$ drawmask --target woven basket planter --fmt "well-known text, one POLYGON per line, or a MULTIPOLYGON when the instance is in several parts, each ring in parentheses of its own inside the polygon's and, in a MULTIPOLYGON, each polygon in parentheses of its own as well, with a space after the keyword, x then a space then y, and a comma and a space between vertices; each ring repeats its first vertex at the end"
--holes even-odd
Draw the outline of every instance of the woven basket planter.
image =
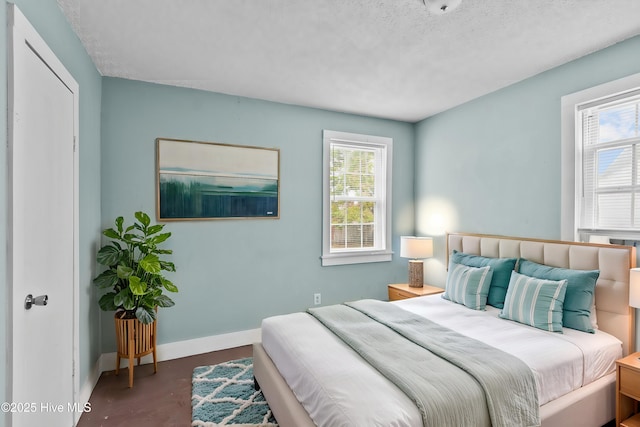
POLYGON ((149 324, 143 324, 137 318, 129 319, 119 319, 116 314, 115 321, 117 348, 117 356, 115 374, 119 375, 120 362, 122 358, 128 359, 129 379, 129 388, 133 387, 133 379, 134 367, 133 360, 137 358, 137 364, 140 365, 140 358, 153 353, 154 373, 157 372, 156 347, 156 340, 157 320, 149 324))

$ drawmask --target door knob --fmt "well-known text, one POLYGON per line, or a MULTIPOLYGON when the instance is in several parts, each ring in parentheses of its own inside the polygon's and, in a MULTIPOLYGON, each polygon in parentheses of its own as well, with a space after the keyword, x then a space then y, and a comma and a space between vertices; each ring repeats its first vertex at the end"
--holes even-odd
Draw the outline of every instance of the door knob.
POLYGON ((44 306, 47 305, 48 301, 48 295, 43 295, 35 297, 34 298, 32 294, 28 294, 25 299, 25 309, 32 309, 30 308, 34 305, 44 306))

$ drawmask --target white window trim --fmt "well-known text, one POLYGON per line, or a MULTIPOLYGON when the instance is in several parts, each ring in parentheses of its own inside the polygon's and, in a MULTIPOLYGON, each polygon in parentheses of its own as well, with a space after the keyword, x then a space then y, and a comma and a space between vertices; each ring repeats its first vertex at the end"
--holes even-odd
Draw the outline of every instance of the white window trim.
MULTIPOLYGON (((620 94, 640 87, 640 73, 638 73, 610 82, 567 95, 562 97, 561 102, 561 240, 580 241, 580 236, 576 226, 580 214, 576 209, 578 205, 576 187, 580 185, 581 181, 575 172, 580 170, 581 159, 579 155, 581 148, 579 135, 575 134, 580 125, 577 112, 580 105, 620 94)), ((633 237, 631 232, 625 232, 619 237, 633 237)), ((594 234, 603 234, 600 230, 594 234)))
POLYGON ((393 142, 392 138, 357 134, 335 131, 323 130, 323 224, 322 239, 323 249, 321 258, 322 266, 326 266, 391 261, 393 253, 391 249, 391 232, 392 192, 392 152, 393 142), (365 144, 382 145, 386 146, 386 158, 385 221, 382 235, 384 239, 384 248, 380 250, 359 250, 355 251, 331 252, 330 247, 331 216, 330 201, 329 171, 330 165, 330 146, 332 141, 365 144))

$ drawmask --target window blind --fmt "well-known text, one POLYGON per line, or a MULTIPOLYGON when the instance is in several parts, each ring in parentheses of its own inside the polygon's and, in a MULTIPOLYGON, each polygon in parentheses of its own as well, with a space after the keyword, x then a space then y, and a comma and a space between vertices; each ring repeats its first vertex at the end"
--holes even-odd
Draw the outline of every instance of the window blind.
POLYGON ((331 250, 370 249, 381 247, 383 236, 382 223, 378 220, 383 216, 384 202, 383 195, 384 184, 383 163, 384 149, 380 147, 362 145, 358 146, 346 143, 332 142, 331 147, 330 181, 331 213, 331 250))
POLYGON ((580 203, 579 230, 640 230, 640 88, 633 91, 615 95, 598 101, 585 104, 578 107, 581 143, 581 167, 582 173, 580 203))

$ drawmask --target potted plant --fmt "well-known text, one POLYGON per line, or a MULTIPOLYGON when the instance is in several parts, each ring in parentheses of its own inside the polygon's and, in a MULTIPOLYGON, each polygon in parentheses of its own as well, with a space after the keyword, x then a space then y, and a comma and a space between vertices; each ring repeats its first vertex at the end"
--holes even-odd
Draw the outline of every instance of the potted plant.
POLYGON ((94 279, 94 283, 99 289, 111 289, 99 299, 99 305, 102 310, 115 312, 116 332, 118 347, 116 374, 118 374, 121 356, 129 359, 129 387, 133 385, 133 358, 137 358, 139 363, 142 356, 153 353, 154 373, 157 369, 156 354, 156 319, 158 307, 170 307, 175 304, 163 291, 177 292, 179 288, 163 275, 164 271, 175 272, 175 265, 171 262, 161 259, 161 256, 172 254, 172 250, 159 248, 171 236, 170 232, 163 232, 164 224, 152 224, 149 216, 145 212, 135 212, 136 221, 125 229, 123 216, 116 218, 114 228, 105 229, 102 234, 112 240, 98 251, 96 261, 107 268, 94 279))

